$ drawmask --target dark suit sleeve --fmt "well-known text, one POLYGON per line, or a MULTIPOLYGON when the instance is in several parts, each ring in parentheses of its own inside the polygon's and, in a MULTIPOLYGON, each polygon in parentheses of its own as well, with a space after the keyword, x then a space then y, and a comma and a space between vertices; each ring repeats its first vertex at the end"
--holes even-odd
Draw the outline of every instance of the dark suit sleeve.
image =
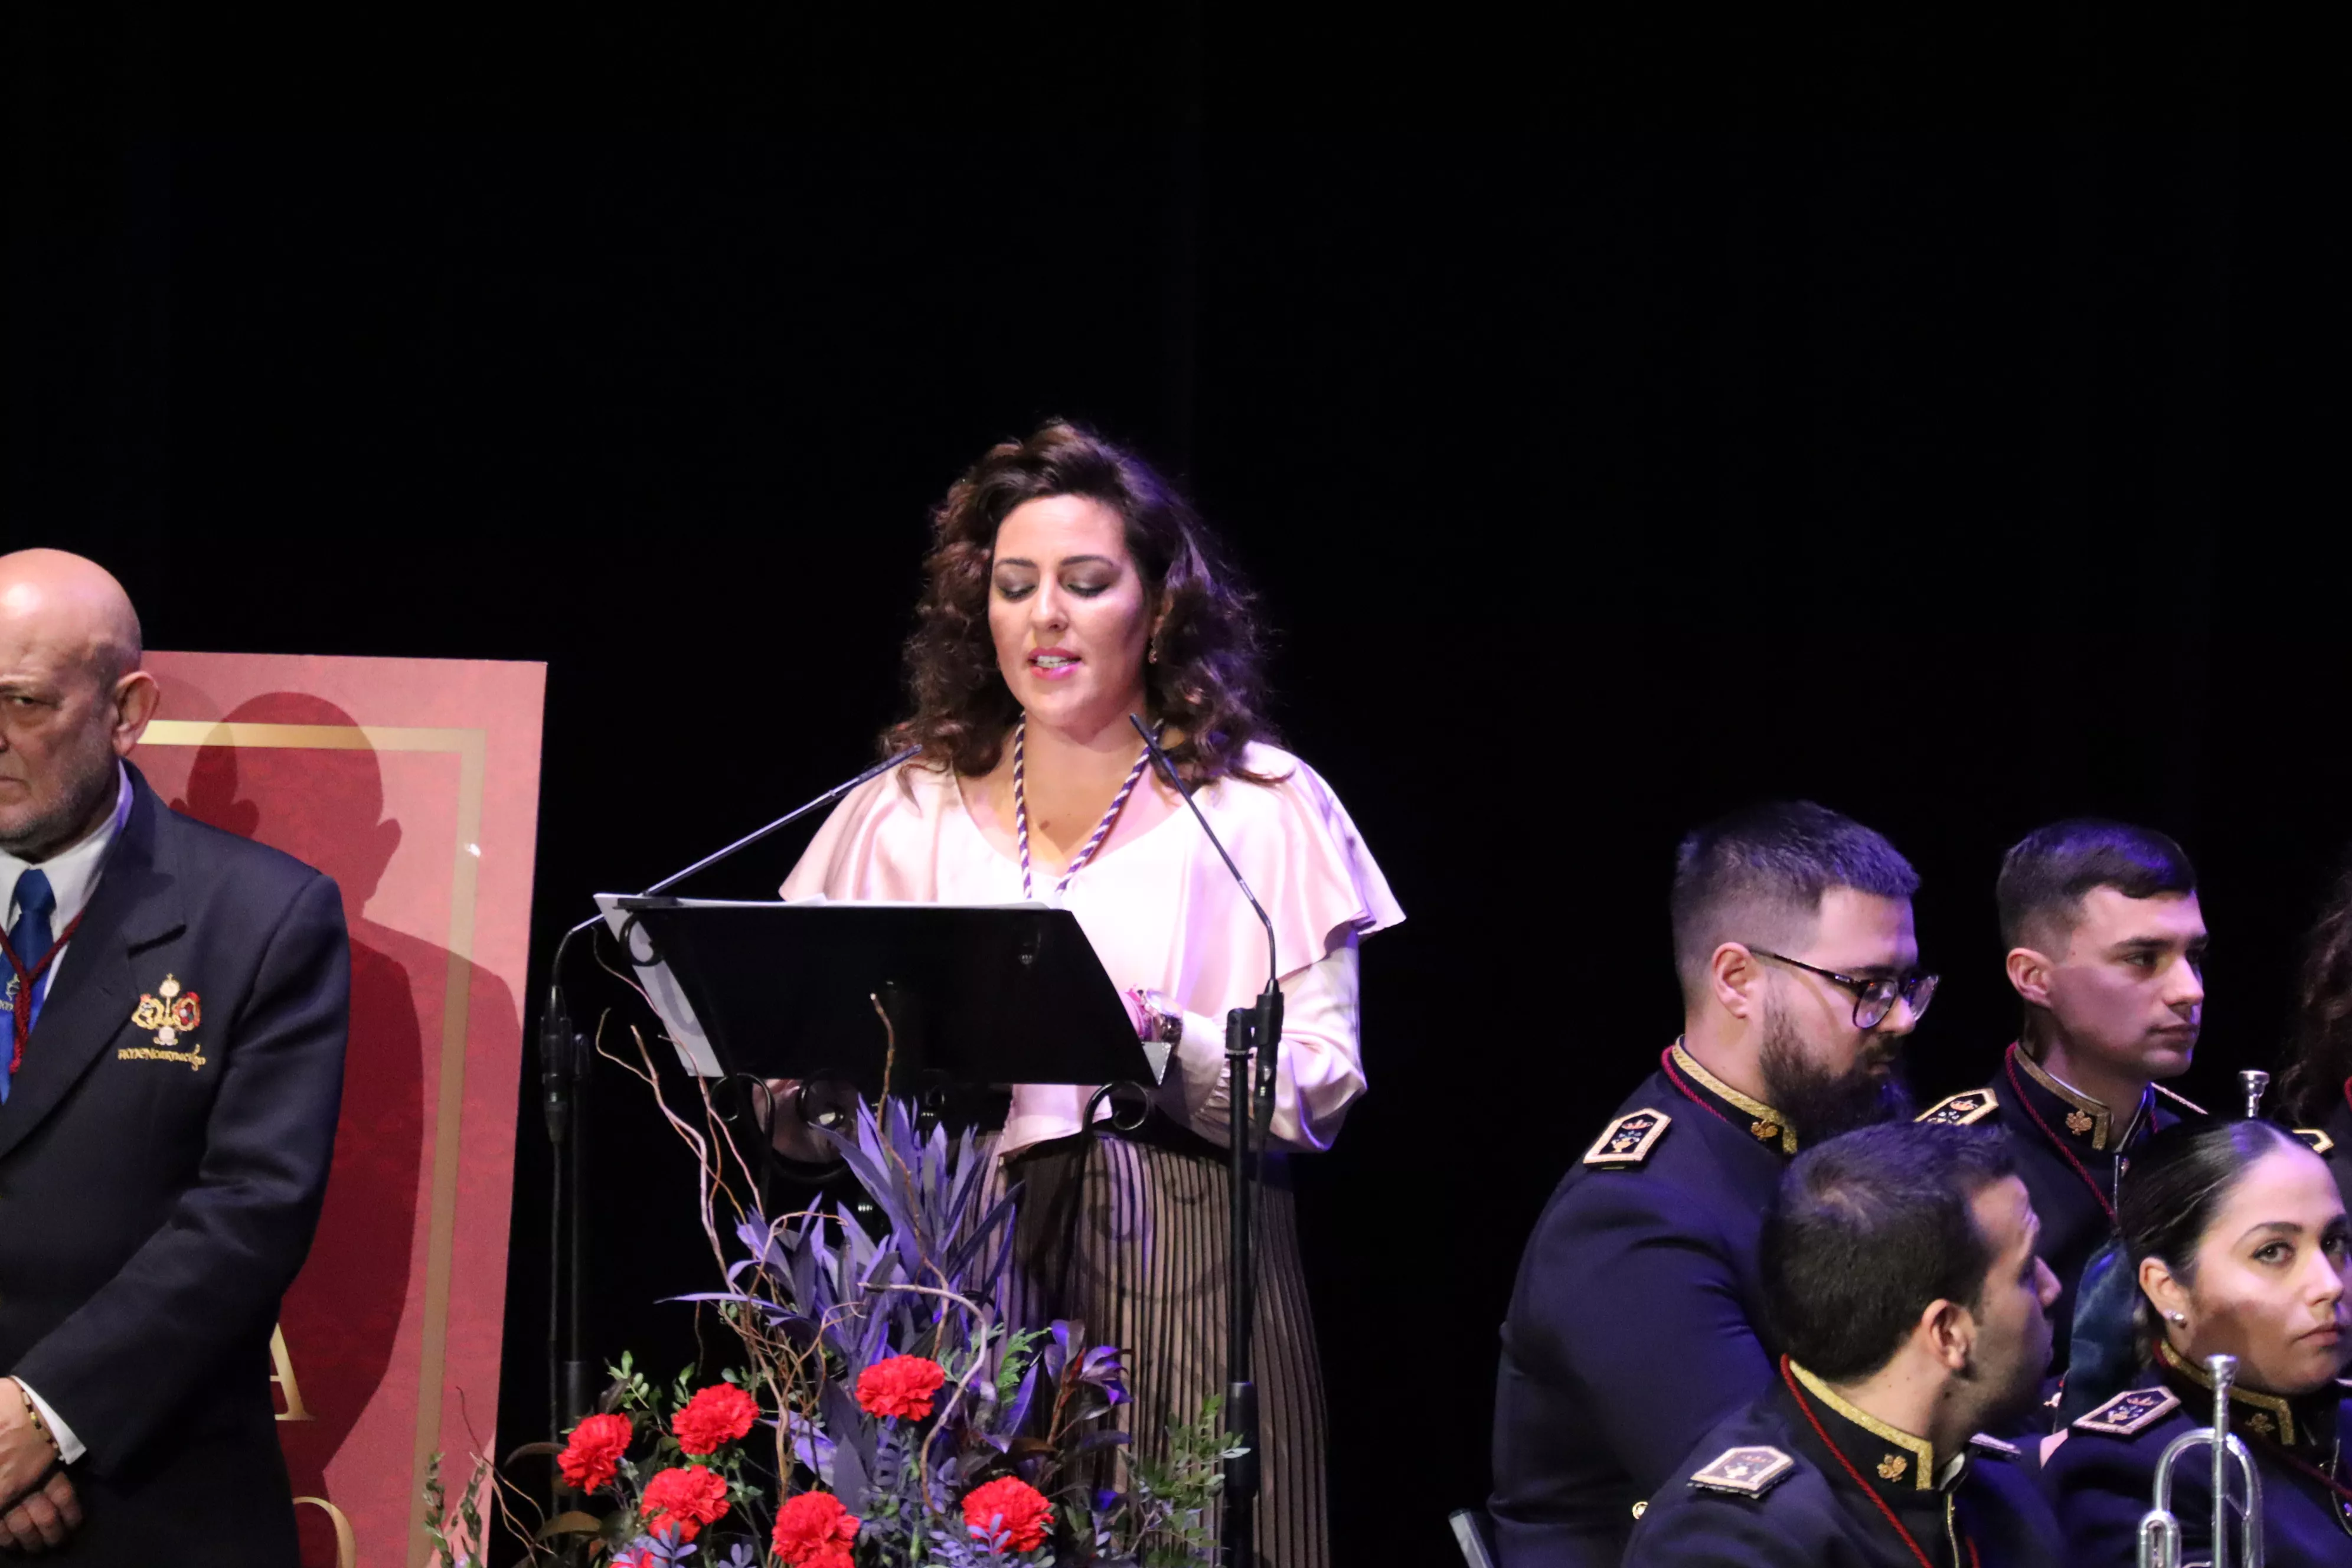
POLYGON ((1749 1321, 1727 1241, 1695 1225, 1673 1188, 1633 1172, 1602 1173, 1585 1183, 1548 1218, 1562 1239, 1549 1251, 1544 1277, 1528 1297, 1536 1309, 1514 1334, 1535 1365, 1561 1372, 1587 1391, 1594 1418, 1640 1493, 1649 1495, 1706 1458, 1690 1451, 1718 1422, 1759 1394, 1771 1377, 1771 1362, 1749 1321))
MULTIPOLYGON (((2068 1568, 2127 1568, 2137 1561, 2137 1523, 2150 1507, 2153 1486, 2153 1464, 2164 1443, 2161 1436, 2144 1433, 2129 1439, 2072 1430, 2044 1467, 2043 1484, 2064 1535, 2068 1568)), ((2200 1467, 2192 1464, 2177 1467, 2171 1506, 2182 1527, 2184 1559, 2208 1550, 2210 1513, 2210 1490, 2199 1485, 2200 1467)))
POLYGON ((1852 1552, 1832 1539, 1825 1547, 1819 1531, 1799 1531, 1773 1522, 1762 1505, 1700 1500, 1693 1505, 1664 1510, 1663 1517, 1638 1525, 1622 1561, 1623 1568, 1843 1568, 1853 1561, 1852 1552))
POLYGON ((22 1357, 14 1370, 62 1415, 87 1447, 87 1462, 104 1473, 134 1454, 163 1423, 183 1417, 183 1399, 236 1346, 241 1351, 270 1320, 310 1247, 326 1182, 339 1111, 349 1008, 349 950, 339 892, 331 879, 317 875, 301 887, 268 938, 252 992, 231 1026, 196 1179, 174 1202, 166 1219, 110 1281, 22 1357))

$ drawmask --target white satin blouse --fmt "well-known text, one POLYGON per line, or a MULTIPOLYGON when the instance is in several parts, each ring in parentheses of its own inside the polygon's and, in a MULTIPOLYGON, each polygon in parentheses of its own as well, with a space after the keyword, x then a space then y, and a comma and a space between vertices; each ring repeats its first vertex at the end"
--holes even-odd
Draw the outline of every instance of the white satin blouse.
MULTIPOLYGON (((1318 1151, 1330 1146, 1347 1106, 1363 1091, 1356 947, 1360 938, 1404 919, 1345 808, 1320 777, 1292 754, 1253 743, 1243 759, 1248 771, 1277 781, 1264 786, 1229 776, 1200 790, 1195 796, 1275 925, 1286 1012, 1272 1138, 1283 1147, 1318 1151)), ((1087 863, 1056 898, 1051 873, 1035 876, 1035 897, 1071 910, 1117 986, 1155 989, 1182 1010, 1185 1026, 1159 1095, 1162 1110, 1205 1137, 1223 1143, 1227 1121, 1223 1015, 1255 997, 1266 973, 1265 933, 1189 812, 1180 810, 1087 863)), ((781 889, 782 897, 1010 904, 1024 898, 1019 863, 990 844, 970 815, 952 774, 908 763, 859 787, 836 806, 781 889)), ((1089 1091, 1082 1086, 1022 1085, 1015 1088, 1002 1154, 1078 1131, 1089 1091)))

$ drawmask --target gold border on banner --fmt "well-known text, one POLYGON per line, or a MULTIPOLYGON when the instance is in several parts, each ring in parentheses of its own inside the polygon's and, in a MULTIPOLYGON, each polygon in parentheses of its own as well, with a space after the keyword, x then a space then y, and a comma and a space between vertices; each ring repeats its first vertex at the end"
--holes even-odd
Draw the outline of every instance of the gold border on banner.
POLYGON ((475 728, 300 725, 155 719, 142 734, 142 743, 166 746, 224 745, 234 748, 345 750, 456 754, 460 760, 459 796, 447 945, 452 955, 443 1019, 417 1419, 411 1491, 414 1523, 409 1568, 425 1568, 433 1549, 425 1529, 424 1489, 440 1437, 463 1101, 465 1061, 488 731, 475 728))

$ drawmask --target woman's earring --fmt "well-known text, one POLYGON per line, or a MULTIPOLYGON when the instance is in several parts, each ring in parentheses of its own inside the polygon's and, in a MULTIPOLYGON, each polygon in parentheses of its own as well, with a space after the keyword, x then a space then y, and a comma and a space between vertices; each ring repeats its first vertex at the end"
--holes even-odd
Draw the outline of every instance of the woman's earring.
POLYGON ((2177 1326, 2185 1326, 2187 1321, 2186 1314, 2179 1311, 2172 1311, 2165 1314, 2168 1320, 2177 1326))
POLYGON ((1147 655, 1147 663, 1157 664, 1159 660, 1156 635, 1148 641, 1147 655))

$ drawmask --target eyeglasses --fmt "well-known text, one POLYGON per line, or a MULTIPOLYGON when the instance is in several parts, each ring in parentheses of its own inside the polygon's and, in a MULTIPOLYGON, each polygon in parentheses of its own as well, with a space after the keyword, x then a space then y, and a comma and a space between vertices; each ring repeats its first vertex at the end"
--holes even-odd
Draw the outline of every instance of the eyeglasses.
POLYGON ((1940 979, 1937 974, 1915 973, 1902 977, 1866 978, 1841 973, 1757 947, 1748 948, 1752 953, 1819 975, 1853 993, 1856 998, 1852 1017, 1856 1028, 1870 1029, 1881 1023, 1892 1011, 1898 996, 1907 1004, 1915 1022, 1927 1012, 1940 979))

